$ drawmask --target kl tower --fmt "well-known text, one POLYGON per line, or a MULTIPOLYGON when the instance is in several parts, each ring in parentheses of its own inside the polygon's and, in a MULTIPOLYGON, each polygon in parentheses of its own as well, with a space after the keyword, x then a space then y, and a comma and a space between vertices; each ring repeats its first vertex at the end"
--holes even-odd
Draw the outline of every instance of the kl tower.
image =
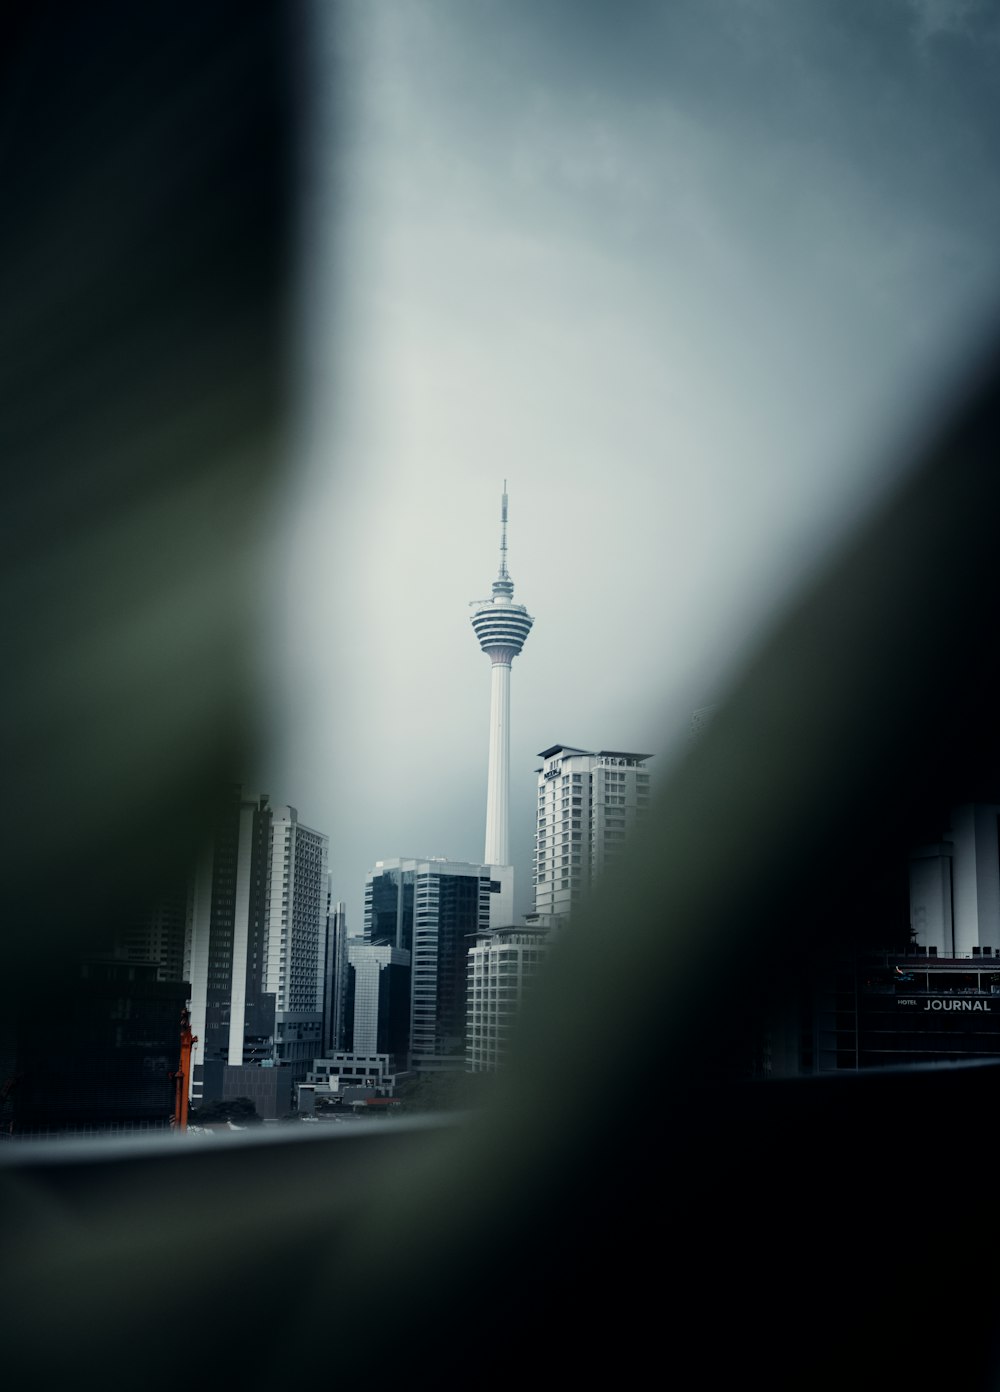
POLYGON ((534 621, 524 606, 513 603, 514 586, 507 568, 507 532, 508 498, 505 479, 501 510, 500 566, 490 599, 473 602, 472 624, 482 650, 491 659, 491 688, 486 826, 484 863, 494 868, 494 880, 499 882, 500 892, 491 897, 490 927, 506 926, 513 922, 513 871, 510 865, 509 838, 509 786, 510 680, 512 659, 520 653, 534 621))

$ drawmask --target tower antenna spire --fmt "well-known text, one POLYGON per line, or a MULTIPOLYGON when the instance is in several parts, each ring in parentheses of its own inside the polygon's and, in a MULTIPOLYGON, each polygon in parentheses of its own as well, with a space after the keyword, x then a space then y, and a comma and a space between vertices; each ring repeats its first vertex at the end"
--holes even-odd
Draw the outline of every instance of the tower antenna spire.
POLYGON ((504 479, 501 508, 501 531, 499 580, 509 580, 509 574, 507 566, 507 532, 508 510, 507 480, 504 479))
POLYGON ((500 562, 497 578, 494 582, 492 588, 494 600, 499 600, 503 602, 511 602, 514 588, 507 565, 507 537, 508 505, 507 482, 505 478, 501 502, 501 519, 500 562))

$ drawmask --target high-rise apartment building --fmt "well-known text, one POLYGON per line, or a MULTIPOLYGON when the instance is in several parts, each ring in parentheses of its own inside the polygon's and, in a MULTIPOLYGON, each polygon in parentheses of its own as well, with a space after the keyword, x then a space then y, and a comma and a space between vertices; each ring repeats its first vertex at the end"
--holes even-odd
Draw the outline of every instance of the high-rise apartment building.
MULTIPOLYGON (((255 1069, 291 1069, 286 1092, 295 1078, 304 1076, 317 1052, 321 1052, 326 951, 328 837, 301 824, 293 807, 270 808, 268 797, 236 791, 218 818, 211 843, 196 869, 191 896, 185 974, 191 983, 191 1027, 197 1039, 193 1054, 192 1101, 235 1095, 257 1095, 255 1069)), ((278 1089, 278 1083, 258 1093, 262 1097, 278 1089)))
POLYGON ((503 1062, 515 1016, 530 983, 548 952, 549 944, 549 929, 547 925, 526 923, 522 925, 490 930, 478 936, 468 954, 467 1039, 467 1071, 472 1072, 492 1072, 503 1062))
POLYGON ((284 806, 273 809, 269 842, 269 881, 264 990, 275 996, 275 1063, 291 1067, 297 1076, 304 1077, 315 1056, 322 1051, 322 1037, 326 948, 328 877, 328 837, 300 823, 295 807, 284 806))
POLYGON ((500 565, 490 599, 473 602, 472 624, 483 652, 491 659, 491 688, 488 772, 484 863, 495 868, 493 877, 502 886, 491 906, 493 927, 510 922, 513 915, 513 871, 510 865, 509 831, 510 683, 512 661, 521 651, 534 621, 524 606, 513 603, 514 585, 507 567, 507 527, 508 499, 505 480, 501 511, 500 565))
POLYGON ((501 891, 490 866, 431 858, 378 861, 366 881, 364 938, 367 944, 391 946, 411 954, 410 1054, 412 1067, 424 1071, 464 1067, 466 1042, 467 951, 473 937, 490 927, 490 899, 501 891))
POLYGON ((267 887, 271 814, 267 797, 235 791, 217 818, 212 841, 196 868, 191 901, 191 919, 186 950, 185 978, 191 982, 191 1028, 197 1039, 192 1056, 192 1100, 197 1101, 217 1090, 217 1081, 205 1092, 205 1067, 208 1063, 214 1080, 221 1077, 220 1067, 259 1063, 272 1058, 275 998, 264 987, 267 928, 267 887))
POLYGON ((537 820, 534 869, 535 914, 564 916, 570 912, 621 847, 634 824, 647 812, 650 798, 650 775, 645 766, 651 755, 607 750, 592 752, 558 744, 540 752, 544 763, 538 771, 537 820))

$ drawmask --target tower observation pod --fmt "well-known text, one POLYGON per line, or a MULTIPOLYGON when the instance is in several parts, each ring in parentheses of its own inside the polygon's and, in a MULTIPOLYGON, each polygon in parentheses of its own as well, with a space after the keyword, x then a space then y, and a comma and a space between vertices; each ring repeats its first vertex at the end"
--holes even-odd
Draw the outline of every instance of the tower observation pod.
POLYGON ((491 687, 488 780, 484 864, 509 866, 509 751, 511 662, 521 651, 534 621, 524 606, 513 603, 514 586, 507 568, 507 532, 508 498, 505 479, 501 511, 500 565, 490 599, 473 602, 472 624, 482 650, 491 660, 491 687))

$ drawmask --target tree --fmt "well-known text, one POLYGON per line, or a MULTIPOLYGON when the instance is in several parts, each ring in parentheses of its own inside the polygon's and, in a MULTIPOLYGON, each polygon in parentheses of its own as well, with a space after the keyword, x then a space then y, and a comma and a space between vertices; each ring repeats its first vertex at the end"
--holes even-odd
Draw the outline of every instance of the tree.
POLYGON ((225 1122, 229 1121, 239 1125, 259 1124, 260 1120, 253 1100, 244 1096, 201 1103, 199 1107, 189 1112, 189 1122, 196 1125, 225 1122))
POLYGON ((432 1112, 469 1110, 483 1104, 491 1075, 455 1071, 427 1074, 409 1079, 397 1086, 396 1095, 402 1110, 410 1112, 432 1112))

